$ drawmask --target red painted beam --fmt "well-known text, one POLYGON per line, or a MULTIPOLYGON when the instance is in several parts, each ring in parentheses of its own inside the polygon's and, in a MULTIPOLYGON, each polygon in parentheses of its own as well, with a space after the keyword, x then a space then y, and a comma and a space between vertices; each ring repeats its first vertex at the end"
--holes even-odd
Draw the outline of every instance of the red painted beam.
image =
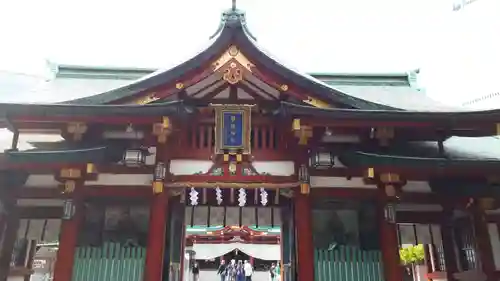
MULTIPOLYGON (((125 197, 138 198, 136 197, 148 198, 152 196, 152 191, 150 186, 83 186, 78 188, 81 188, 81 197, 125 197)), ((51 199, 64 198, 64 196, 61 189, 52 187, 21 187, 19 193, 19 199, 51 199)))
POLYGON ((13 117, 11 122, 15 124, 21 122, 30 122, 39 123, 56 122, 66 124, 69 122, 82 122, 87 123, 110 124, 128 124, 132 123, 137 125, 144 124, 151 124, 161 122, 161 116, 135 116, 137 117, 123 116, 125 117, 111 115, 107 116, 100 116, 98 117, 90 115, 88 116, 38 116, 34 117, 30 116, 19 116, 13 117))
POLYGON ((218 182, 223 182, 246 183, 292 183, 297 181, 296 177, 282 176, 274 176, 258 175, 252 176, 230 175, 219 176, 205 175, 188 175, 184 176, 172 176, 172 182, 205 182, 209 183, 218 182))

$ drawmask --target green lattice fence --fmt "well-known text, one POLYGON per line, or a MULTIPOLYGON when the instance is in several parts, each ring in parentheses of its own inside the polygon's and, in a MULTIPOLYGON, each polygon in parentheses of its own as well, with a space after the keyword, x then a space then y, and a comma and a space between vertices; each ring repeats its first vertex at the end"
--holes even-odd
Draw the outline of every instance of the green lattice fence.
POLYGON ((72 281, 141 281, 143 278, 146 250, 144 247, 125 247, 117 243, 106 243, 101 247, 79 247, 75 255, 75 259, 73 271, 72 281))
POLYGON ((363 251, 355 247, 339 246, 333 250, 317 249, 315 251, 315 281, 383 281, 382 261, 380 251, 363 251))

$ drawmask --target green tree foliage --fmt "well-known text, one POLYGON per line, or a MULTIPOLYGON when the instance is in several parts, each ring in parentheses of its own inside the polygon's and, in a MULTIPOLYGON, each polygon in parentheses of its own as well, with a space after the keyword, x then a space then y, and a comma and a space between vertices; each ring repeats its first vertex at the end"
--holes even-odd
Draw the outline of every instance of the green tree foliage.
POLYGON ((400 256, 401 262, 405 265, 415 265, 420 264, 424 261, 425 255, 424 246, 421 244, 412 246, 400 249, 399 254, 400 252, 400 256))

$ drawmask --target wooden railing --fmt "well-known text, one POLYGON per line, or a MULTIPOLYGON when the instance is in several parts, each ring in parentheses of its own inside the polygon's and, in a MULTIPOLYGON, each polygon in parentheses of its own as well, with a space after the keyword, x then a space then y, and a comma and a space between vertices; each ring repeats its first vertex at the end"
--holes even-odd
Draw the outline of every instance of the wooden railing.
POLYGON ((103 247, 79 247, 75 255, 75 259, 73 271, 72 281, 138 281, 143 280, 146 250, 144 247, 126 247, 118 243, 104 243, 103 247))
POLYGON ((363 251, 356 247, 343 246, 339 246, 333 250, 319 249, 315 249, 315 281, 362 281, 366 280, 373 281, 384 281, 381 254, 379 251, 363 251))
MULTIPOLYGON (((215 140, 215 126, 212 124, 195 124, 183 129, 176 140, 178 149, 174 152, 175 158, 188 159, 199 159, 208 158, 213 154, 216 143, 215 140)), ((261 124, 252 126, 250 138, 251 140, 251 153, 257 161, 266 160, 285 160, 290 158, 290 155, 286 153, 287 149, 287 140, 283 133, 284 129, 273 125, 268 125, 261 124)))

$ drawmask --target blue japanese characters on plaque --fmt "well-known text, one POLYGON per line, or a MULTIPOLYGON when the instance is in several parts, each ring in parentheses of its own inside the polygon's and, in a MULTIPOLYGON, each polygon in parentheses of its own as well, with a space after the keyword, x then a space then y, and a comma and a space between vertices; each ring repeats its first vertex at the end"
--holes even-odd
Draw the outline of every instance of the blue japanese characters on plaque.
POLYGON ((221 154, 231 152, 241 153, 246 154, 250 153, 250 120, 251 112, 249 106, 242 106, 223 105, 219 106, 216 106, 215 110, 216 114, 216 153, 221 154))
POLYGON ((239 111, 222 111, 222 121, 223 119, 222 129, 223 149, 242 149, 244 142, 244 131, 243 112, 239 111))

